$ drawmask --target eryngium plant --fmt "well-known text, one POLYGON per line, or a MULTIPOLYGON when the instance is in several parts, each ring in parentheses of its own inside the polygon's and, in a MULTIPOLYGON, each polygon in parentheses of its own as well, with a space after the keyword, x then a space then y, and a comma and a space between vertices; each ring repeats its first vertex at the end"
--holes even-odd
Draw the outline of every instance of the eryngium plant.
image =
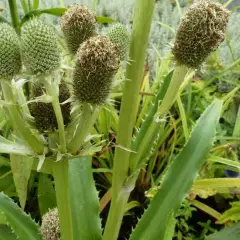
POLYGON ((200 1, 196 1, 188 10, 182 19, 178 28, 174 45, 172 51, 177 62, 191 68, 198 68, 203 62, 210 53, 215 50, 224 39, 227 26, 229 20, 230 12, 220 4, 209 1, 202 0, 200 1))
MULTIPOLYGON (((51 103, 38 102, 34 102, 30 104, 30 110, 31 114, 35 119, 36 128, 41 132, 48 131, 53 131, 57 129, 58 127, 57 121, 53 107, 51 103)), ((71 106, 70 102, 64 103, 64 102, 70 98, 70 92, 66 84, 67 83, 62 82, 59 86, 59 102, 63 104, 60 104, 63 117, 64 123, 66 126, 70 121, 70 114, 71 106)), ((34 101, 34 99, 43 95, 43 87, 42 85, 37 83, 32 86, 31 93, 31 97, 34 101)))
POLYGON ((74 55, 77 51, 81 43, 82 43, 89 38, 95 35, 96 35, 96 18, 95 14, 91 12, 85 7, 81 5, 76 4, 71 6, 70 6, 61 19, 61 27, 65 37, 69 51, 74 55))
POLYGON ((35 19, 29 21, 24 24, 21 30, 21 48, 22 52, 23 62, 27 70, 32 73, 36 74, 40 74, 49 73, 59 67, 60 61, 60 53, 56 35, 52 28, 41 21, 35 18, 35 19))
POLYGON ((60 230, 58 213, 58 209, 57 208, 53 208, 55 209, 52 209, 44 215, 42 219, 41 230, 41 235, 42 235, 44 240, 60 240, 60 235, 61 237, 60 230))
POLYGON ((121 58, 122 61, 125 57, 127 53, 129 45, 130 37, 130 36, 127 29, 126 28, 123 24, 117 23, 118 24, 114 24, 109 30, 107 34, 107 35, 114 44, 115 44, 121 58))
POLYGON ((89 103, 93 105, 101 105, 105 103, 110 91, 113 78, 119 67, 120 58, 114 44, 107 37, 101 36, 96 36, 90 38, 82 44, 78 51, 76 64, 73 79, 73 83, 74 95, 77 100, 82 103, 89 103))
POLYGON ((20 47, 18 35, 12 27, 6 23, 0 23, 0 78, 9 78, 17 74, 18 74, 21 69, 21 64, 20 47))

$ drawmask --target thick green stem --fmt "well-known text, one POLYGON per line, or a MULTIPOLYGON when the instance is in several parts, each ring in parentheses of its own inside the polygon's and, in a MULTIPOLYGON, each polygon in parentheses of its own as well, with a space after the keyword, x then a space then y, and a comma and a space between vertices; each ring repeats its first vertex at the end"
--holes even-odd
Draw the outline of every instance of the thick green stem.
POLYGON ((72 138, 69 142, 68 145, 68 149, 70 153, 76 153, 80 148, 87 135, 88 134, 89 134, 98 116, 99 110, 99 108, 98 107, 94 107, 89 104, 85 103, 82 107, 82 111, 79 122, 73 137, 72 138))
POLYGON ((12 21, 12 25, 16 30, 16 31, 20 30, 18 29, 19 27, 19 17, 17 5, 16 0, 8 0, 10 12, 12 21))
POLYGON ((26 120, 24 120, 18 110, 18 108, 14 101, 15 98, 13 92, 12 93, 12 88, 9 81, 5 80, 1 80, 2 91, 3 91, 4 98, 6 102, 6 107, 8 110, 10 121, 14 128, 20 135, 36 153, 41 154, 44 152, 44 145, 34 134, 29 128, 26 123, 26 120))
POLYGON ((57 204, 59 216, 60 224, 61 235, 61 239, 66 240, 73 240, 73 232, 72 221, 71 210, 70 199, 69 186, 68 163, 69 165, 68 160, 62 160, 57 162, 53 162, 52 166, 55 185, 57 204))
POLYGON ((48 94, 52 97, 52 104, 55 114, 57 120, 59 136, 59 141, 60 145, 59 148, 62 154, 67 152, 66 148, 66 144, 64 122, 62 113, 59 101, 59 95, 55 88, 57 86, 53 84, 51 84, 47 79, 44 81, 44 85, 48 94))
POLYGON ((185 66, 176 64, 171 81, 167 91, 164 97, 158 110, 158 113, 160 117, 163 117, 169 110, 175 101, 177 97, 177 94, 179 90, 181 85, 183 82, 186 75, 188 71, 188 68, 185 66))
MULTIPOLYGON (((124 87, 120 113, 119 126, 119 131, 117 137, 117 144, 118 144, 126 148, 130 148, 132 139, 132 134, 136 116, 140 88, 143 71, 146 51, 152 19, 153 12, 155 4, 155 0, 139 0, 135 2, 135 8, 133 26, 129 54, 130 64, 127 66, 126 75, 127 80, 124 87)), ((127 151, 121 148, 116 148, 116 152, 114 160, 112 191, 112 198, 110 211, 105 229, 104 236, 104 240, 113 240, 117 239, 126 204, 130 193, 129 191, 122 191, 128 174, 129 164, 129 158, 130 152, 127 151)))

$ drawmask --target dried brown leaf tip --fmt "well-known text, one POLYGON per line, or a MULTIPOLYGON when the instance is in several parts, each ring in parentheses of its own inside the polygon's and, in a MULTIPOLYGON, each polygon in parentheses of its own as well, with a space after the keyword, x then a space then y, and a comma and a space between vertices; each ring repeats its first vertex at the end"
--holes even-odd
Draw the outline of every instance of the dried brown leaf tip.
POLYGON ((182 18, 176 34, 175 42, 172 51, 176 60, 180 64, 182 64, 194 69, 199 67, 203 63, 207 56, 217 48, 224 39, 226 30, 230 15, 230 12, 221 4, 209 1, 202 0, 196 2, 190 6, 186 13, 182 18))

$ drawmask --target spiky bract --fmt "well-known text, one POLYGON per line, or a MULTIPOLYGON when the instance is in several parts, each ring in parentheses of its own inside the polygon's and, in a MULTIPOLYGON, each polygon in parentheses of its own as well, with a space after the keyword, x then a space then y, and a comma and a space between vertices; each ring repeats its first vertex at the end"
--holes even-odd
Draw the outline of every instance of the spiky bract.
POLYGON ((21 32, 21 40, 22 52, 23 60, 27 70, 35 74, 46 74, 51 72, 59 67, 60 61, 60 50, 58 44, 56 35, 52 28, 41 21, 35 18, 35 19, 29 21, 23 25, 21 32))
POLYGON ((61 27, 65 37, 68 47, 69 51, 74 55, 77 51, 81 43, 82 43, 89 38, 95 35, 96 35, 96 17, 94 13, 90 12, 87 8, 83 6, 78 4, 73 4, 75 5, 70 6, 61 19, 61 27))
POLYGON ((89 103, 95 105, 99 105, 104 104, 109 93, 110 92, 112 80, 114 75, 117 71, 119 67, 120 58, 114 44, 107 37, 101 36, 96 36, 89 39, 81 45, 80 50, 79 48, 73 79, 73 86, 74 94, 76 99, 83 103, 89 103))
MULTIPOLYGON (((58 127, 57 121, 52 104, 50 103, 36 102, 34 102, 30 104, 30 110, 31 114, 35 119, 35 123, 36 127, 40 132, 49 131, 53 131, 57 129, 58 127)), ((59 102, 62 103, 70 98, 70 92, 66 84, 67 83, 62 82, 59 86, 59 102)), ((71 105, 68 101, 68 103, 61 104, 61 109, 63 117, 64 123, 66 126, 70 121, 70 115, 71 105)), ((38 84, 33 85, 32 89, 31 90, 31 99, 38 97, 43 95, 43 90, 44 90, 43 86, 37 83, 38 84)))
POLYGON ((185 65, 191 68, 198 68, 203 62, 210 53, 215 50, 224 39, 227 26, 230 14, 228 10, 224 8, 221 4, 209 1, 204 0, 200 0, 195 2, 188 10, 181 20, 180 24, 177 31, 174 46, 172 50, 176 60, 181 64, 185 65))
POLYGON ((19 40, 18 36, 15 31, 11 26, 6 23, 0 23, 0 78, 8 78, 13 76, 17 74, 21 69, 21 62, 20 47, 19 40))
POLYGON ((124 59, 127 53, 129 45, 130 37, 130 36, 126 28, 123 24, 117 23, 118 24, 114 24, 110 29, 107 35, 110 39, 116 46, 119 52, 121 59, 124 59))
POLYGON ((48 212, 43 216, 41 227, 41 234, 44 240, 60 240, 60 229, 58 213, 58 209, 56 207, 48 212))

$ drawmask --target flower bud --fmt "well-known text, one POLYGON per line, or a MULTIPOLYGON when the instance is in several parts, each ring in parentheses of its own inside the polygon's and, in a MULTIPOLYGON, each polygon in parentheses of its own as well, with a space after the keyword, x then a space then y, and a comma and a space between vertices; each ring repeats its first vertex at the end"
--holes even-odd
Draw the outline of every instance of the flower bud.
MULTIPOLYGON (((58 127, 57 121, 53 107, 51 103, 38 102, 34 102, 30 104, 30 111, 32 116, 34 117, 35 121, 36 128, 41 132, 48 131, 53 131, 59 128, 58 127)), ((64 82, 59 85, 59 102, 62 103, 70 98, 70 92, 66 84, 64 82)), ((71 104, 68 102, 69 103, 61 104, 61 109, 63 117, 64 123, 66 125, 70 122, 70 118, 71 104)), ((38 83, 34 85, 33 84, 31 91, 31 99, 38 97, 43 95, 43 86, 38 83)))
POLYGON ((46 25, 41 21, 37 19, 33 19, 25 23, 22 28, 21 35, 21 41, 23 61, 27 69, 31 72, 35 74, 46 74, 51 72, 59 67, 60 61, 60 51, 57 40, 56 35, 52 28, 50 26, 46 25))
POLYGON ((204 61, 209 54, 217 48, 224 39, 227 26, 229 20, 230 12, 221 5, 221 4, 205 0, 201 0, 195 2, 188 10, 181 20, 180 24, 177 31, 174 46, 172 50, 174 56, 178 63, 182 64, 194 69, 199 67, 204 61))
POLYGON ((61 237, 60 231, 60 227, 58 214, 58 210, 56 207, 45 214, 42 219, 41 230, 41 234, 44 240, 60 240, 60 235, 61 237))
POLYGON ((107 35, 111 41, 115 44, 119 52, 120 56, 122 60, 124 59, 127 53, 129 45, 130 37, 128 32, 126 28, 123 24, 117 23, 118 24, 114 24, 110 29, 107 35))
POLYGON ((82 44, 78 51, 76 64, 73 79, 73 86, 74 94, 76 99, 83 103, 89 103, 95 105, 99 105, 104 104, 109 94, 111 87, 112 80, 114 75, 118 70, 120 61, 118 53, 115 46, 107 37, 101 36, 96 36, 89 39, 82 44))
POLYGON ((20 47, 19 40, 18 36, 15 31, 11 26, 6 23, 0 23, 0 78, 7 78, 12 77, 18 73, 21 69, 21 62, 20 47))
POLYGON ((74 55, 77 51, 81 43, 82 43, 89 38, 95 35, 96 33, 96 18, 95 14, 91 12, 85 7, 81 5, 75 4, 70 7, 61 18, 61 27, 65 37, 68 47, 69 51, 74 55))

